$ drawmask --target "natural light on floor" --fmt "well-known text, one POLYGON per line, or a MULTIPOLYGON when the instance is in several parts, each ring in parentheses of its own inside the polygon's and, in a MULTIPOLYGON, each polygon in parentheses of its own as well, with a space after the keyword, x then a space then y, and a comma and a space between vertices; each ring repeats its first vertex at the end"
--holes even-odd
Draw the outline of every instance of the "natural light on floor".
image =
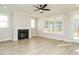
POLYGON ((78 49, 76 50, 75 51, 75 52, 79 52, 79 49, 78 49))
POLYGON ((73 45, 71 44, 60 44, 56 46, 61 47, 66 46, 70 45, 73 45))

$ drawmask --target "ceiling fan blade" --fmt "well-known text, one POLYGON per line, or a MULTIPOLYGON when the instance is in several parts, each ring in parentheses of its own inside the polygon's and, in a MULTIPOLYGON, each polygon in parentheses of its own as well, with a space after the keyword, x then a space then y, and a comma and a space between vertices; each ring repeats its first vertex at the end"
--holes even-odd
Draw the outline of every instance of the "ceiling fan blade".
POLYGON ((41 9, 43 10, 50 11, 50 9, 41 9))
POLYGON ((32 6, 34 7, 39 9, 40 8, 36 6, 32 6))
POLYGON ((47 5, 48 4, 44 4, 42 8, 45 8, 47 5))

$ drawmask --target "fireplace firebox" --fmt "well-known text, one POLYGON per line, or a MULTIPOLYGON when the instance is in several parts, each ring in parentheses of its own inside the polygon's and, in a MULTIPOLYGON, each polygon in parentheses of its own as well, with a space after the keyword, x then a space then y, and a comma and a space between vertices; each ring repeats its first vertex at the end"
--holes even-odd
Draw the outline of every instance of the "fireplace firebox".
POLYGON ((27 29, 19 29, 18 32, 18 40, 29 38, 29 30, 27 29))

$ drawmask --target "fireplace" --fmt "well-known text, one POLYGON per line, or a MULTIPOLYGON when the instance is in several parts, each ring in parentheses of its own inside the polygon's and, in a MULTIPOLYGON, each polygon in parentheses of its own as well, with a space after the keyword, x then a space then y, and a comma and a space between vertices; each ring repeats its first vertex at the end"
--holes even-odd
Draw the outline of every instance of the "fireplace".
POLYGON ((29 29, 19 29, 18 32, 18 40, 29 38, 29 29))

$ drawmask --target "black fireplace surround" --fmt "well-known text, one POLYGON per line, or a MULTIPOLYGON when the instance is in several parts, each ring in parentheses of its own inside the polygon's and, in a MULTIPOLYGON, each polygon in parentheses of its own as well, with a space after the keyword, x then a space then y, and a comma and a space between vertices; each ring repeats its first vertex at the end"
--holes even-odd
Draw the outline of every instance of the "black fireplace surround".
POLYGON ((29 29, 19 29, 18 32, 18 40, 29 38, 29 29))

